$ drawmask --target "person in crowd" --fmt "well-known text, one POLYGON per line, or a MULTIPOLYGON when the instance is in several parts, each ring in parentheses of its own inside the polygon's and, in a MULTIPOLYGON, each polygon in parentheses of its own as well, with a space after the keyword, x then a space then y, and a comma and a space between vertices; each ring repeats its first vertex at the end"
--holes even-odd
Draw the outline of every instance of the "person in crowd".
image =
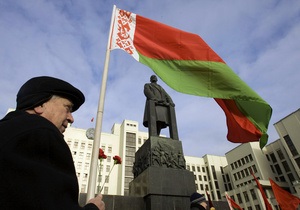
POLYGON ((0 209, 7 210, 18 210, 22 209, 39 210, 105 210, 105 205, 100 194, 88 201, 86 205, 81 207, 78 202, 79 187, 72 156, 69 148, 64 139, 63 133, 69 124, 73 123, 74 119, 72 113, 78 109, 84 102, 85 98, 82 92, 67 82, 57 78, 45 76, 41 76, 32 78, 24 83, 17 94, 16 103, 17 101, 16 110, 8 113, 0 122, 0 209))
POLYGON ((207 206, 207 202, 205 196, 196 192, 194 193, 190 196, 190 210, 206 210, 207 206))

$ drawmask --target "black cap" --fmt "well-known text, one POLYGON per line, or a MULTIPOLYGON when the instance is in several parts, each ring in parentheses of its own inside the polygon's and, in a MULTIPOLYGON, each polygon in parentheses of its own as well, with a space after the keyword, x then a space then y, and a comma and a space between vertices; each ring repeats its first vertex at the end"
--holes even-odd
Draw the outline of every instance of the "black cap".
POLYGON ((37 77, 32 78, 25 83, 20 89, 17 95, 17 105, 16 110, 25 110, 33 108, 42 104, 47 101, 54 95, 60 96, 64 98, 69 99, 74 105, 72 110, 75 111, 85 102, 85 98, 82 92, 67 82, 59 79, 47 76, 43 76, 37 77))

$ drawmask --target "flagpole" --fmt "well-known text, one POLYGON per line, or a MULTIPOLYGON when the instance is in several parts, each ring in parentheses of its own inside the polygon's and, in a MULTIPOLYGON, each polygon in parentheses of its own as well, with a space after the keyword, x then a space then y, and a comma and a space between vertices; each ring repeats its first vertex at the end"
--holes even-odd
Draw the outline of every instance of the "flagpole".
POLYGON ((92 153, 91 161, 90 166, 89 178, 87 192, 87 196, 86 201, 90 200, 90 199, 95 197, 95 191, 97 180, 97 173, 98 157, 100 145, 101 135, 103 116, 104 104, 105 98, 106 86, 110 56, 110 47, 112 28, 114 21, 114 19, 116 8, 115 4, 113 7, 109 34, 106 52, 106 56, 104 66, 101 89, 99 98, 98 109, 96 119, 95 134, 92 153))

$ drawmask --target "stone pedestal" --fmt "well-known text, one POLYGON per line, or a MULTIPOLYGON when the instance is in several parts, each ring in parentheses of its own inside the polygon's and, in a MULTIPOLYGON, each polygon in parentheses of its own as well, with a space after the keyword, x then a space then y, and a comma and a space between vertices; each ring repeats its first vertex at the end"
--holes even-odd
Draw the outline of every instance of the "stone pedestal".
POLYGON ((156 210, 160 209, 169 210, 184 210, 188 209, 190 203, 189 198, 192 193, 196 191, 195 185, 194 174, 191 172, 185 169, 185 161, 182 150, 182 145, 180 141, 161 137, 150 137, 136 153, 135 158, 136 161, 134 165, 134 179, 129 186, 129 192, 130 196, 139 196, 143 197, 146 205, 146 210, 156 210))

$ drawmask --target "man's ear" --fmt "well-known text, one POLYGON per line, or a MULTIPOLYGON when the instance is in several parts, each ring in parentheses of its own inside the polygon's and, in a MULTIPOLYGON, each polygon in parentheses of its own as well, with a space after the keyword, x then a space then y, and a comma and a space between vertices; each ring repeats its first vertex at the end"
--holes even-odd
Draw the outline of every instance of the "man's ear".
POLYGON ((38 106, 33 109, 35 113, 40 115, 41 114, 44 112, 44 108, 45 108, 43 105, 43 104, 39 106, 38 106))

